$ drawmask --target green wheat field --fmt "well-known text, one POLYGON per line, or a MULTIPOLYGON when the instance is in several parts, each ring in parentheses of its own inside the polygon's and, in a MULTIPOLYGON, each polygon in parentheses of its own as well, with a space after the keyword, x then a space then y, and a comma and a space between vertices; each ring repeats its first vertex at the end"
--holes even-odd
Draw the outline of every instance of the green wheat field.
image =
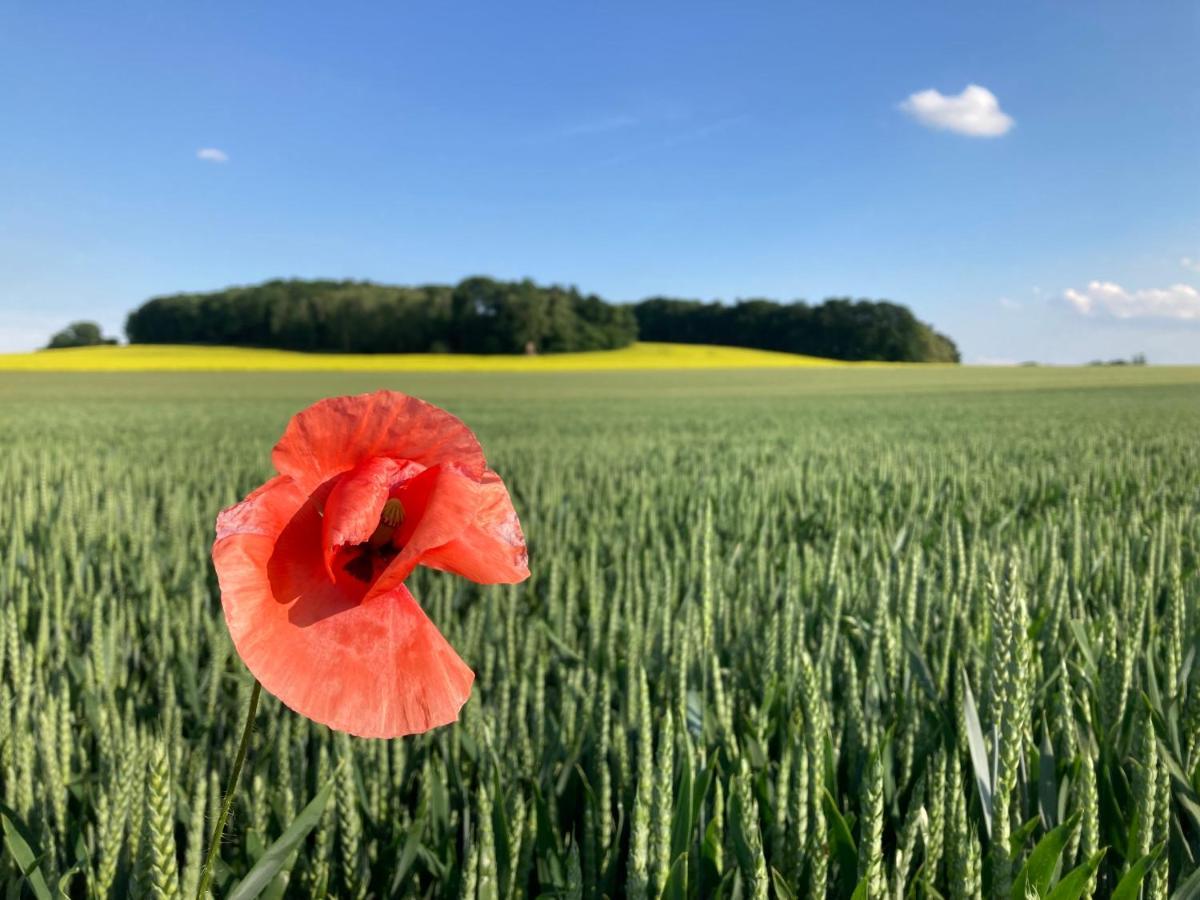
POLYGON ((421 569, 409 587, 478 678, 459 723, 416 738, 375 742, 336 736, 265 697, 214 886, 215 897, 636 897, 816 898, 1197 897, 1200 882, 1200 368, 972 369, 906 367, 601 373, 0 373, 0 882, 9 898, 192 897, 252 684, 228 640, 209 554, 215 516, 270 475, 269 451, 291 415, 319 397, 392 387, 444 406, 472 425, 511 490, 529 542, 532 578, 516 588, 487 588, 421 569), (286 837, 317 820, 299 843, 286 837))

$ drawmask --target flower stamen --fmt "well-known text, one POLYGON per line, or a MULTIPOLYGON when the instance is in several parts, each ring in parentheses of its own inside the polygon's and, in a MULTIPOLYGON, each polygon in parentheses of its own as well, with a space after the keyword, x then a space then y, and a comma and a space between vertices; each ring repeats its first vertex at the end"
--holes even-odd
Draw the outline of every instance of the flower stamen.
POLYGON ((395 498, 387 499, 381 513, 379 525, 368 540, 368 545, 373 549, 378 550, 382 548, 392 540, 396 530, 403 522, 405 514, 403 507, 399 500, 395 498))

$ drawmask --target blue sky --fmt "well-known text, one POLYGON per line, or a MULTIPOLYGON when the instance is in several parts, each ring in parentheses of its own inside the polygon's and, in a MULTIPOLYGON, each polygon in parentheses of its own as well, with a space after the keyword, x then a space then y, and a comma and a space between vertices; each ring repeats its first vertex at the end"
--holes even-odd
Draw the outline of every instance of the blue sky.
POLYGON ((72 318, 93 318, 119 333, 126 313, 151 295, 287 276, 354 277, 396 283, 451 281, 473 273, 573 284, 616 301, 661 294, 701 298, 865 296, 899 301, 957 340, 967 361, 1077 361, 1145 352, 1153 362, 1200 362, 1200 8, 1195 3, 805 4, 528 3, 435 4, 7 4, 0 13, 0 349, 32 348, 72 318))

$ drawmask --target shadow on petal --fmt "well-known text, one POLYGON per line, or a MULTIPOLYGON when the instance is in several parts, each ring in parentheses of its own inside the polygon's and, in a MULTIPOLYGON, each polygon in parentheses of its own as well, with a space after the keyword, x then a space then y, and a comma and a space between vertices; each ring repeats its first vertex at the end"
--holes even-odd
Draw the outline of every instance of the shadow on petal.
POLYGON ((280 533, 267 564, 267 573, 273 597, 277 603, 290 606, 288 613, 289 622, 298 627, 305 627, 352 608, 360 603, 368 585, 350 573, 339 570, 336 579, 331 579, 325 567, 322 549, 322 520, 315 502, 311 500, 300 507, 280 533))

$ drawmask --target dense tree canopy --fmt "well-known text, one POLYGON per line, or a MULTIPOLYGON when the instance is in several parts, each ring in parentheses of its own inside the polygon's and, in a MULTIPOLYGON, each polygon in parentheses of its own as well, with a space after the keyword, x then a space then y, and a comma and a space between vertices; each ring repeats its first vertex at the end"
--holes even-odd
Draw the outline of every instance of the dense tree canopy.
POLYGON ((116 339, 104 337, 100 327, 97 323, 89 321, 78 321, 72 323, 52 336, 46 349, 59 349, 117 343, 116 339))
POLYGON ((835 297, 813 307, 804 302, 782 303, 759 299, 744 300, 732 305, 657 297, 643 301, 634 307, 641 340, 743 346, 846 360, 933 362, 959 362, 959 352, 951 340, 918 320, 907 307, 885 301, 854 300, 835 297))
POLYGON ((201 294, 179 294, 151 299, 129 315, 125 329, 131 342, 242 345, 309 351, 380 353, 385 352, 437 352, 510 353, 610 349, 628 345, 636 339, 637 327, 631 307, 611 305, 571 288, 541 287, 528 280, 507 283, 475 276, 452 286, 395 287, 366 282, 281 280, 201 294))
POLYGON ((281 280, 205 293, 178 294, 150 299, 127 318, 126 331, 132 343, 171 343, 256 346, 308 351, 380 353, 386 352, 543 353, 620 348, 636 340, 735 345, 841 359, 957 362, 959 353, 951 341, 916 319, 906 307, 887 302, 831 298, 818 306, 750 299, 729 305, 653 297, 636 305, 611 304, 572 288, 540 286, 529 280, 506 282, 474 276, 455 285, 387 286, 368 282, 281 280))

